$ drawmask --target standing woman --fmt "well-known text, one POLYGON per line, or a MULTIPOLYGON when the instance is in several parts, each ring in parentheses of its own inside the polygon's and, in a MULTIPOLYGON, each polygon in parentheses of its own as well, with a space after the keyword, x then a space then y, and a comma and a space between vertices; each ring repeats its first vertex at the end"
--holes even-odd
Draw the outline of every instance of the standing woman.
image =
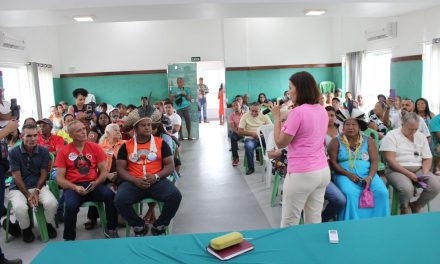
POLYGON ((219 105, 219 113, 220 125, 224 125, 224 92, 223 83, 221 83, 218 93, 219 105))
POLYGON ((71 105, 68 109, 68 113, 74 116, 75 120, 77 117, 77 115, 85 114, 86 110, 86 107, 85 100, 88 94, 88 92, 86 89, 82 88, 78 88, 73 91, 72 94, 75 99, 75 104, 71 105))
POLYGON ((277 104, 272 110, 273 116, 275 121, 274 130, 274 134, 275 142, 280 149, 288 146, 288 166, 287 173, 283 188, 283 198, 281 227, 286 227, 299 224, 301 213, 304 210, 305 223, 321 223, 321 213, 324 201, 324 195, 326 187, 330 181, 330 172, 325 151, 324 143, 327 132, 328 116, 327 112, 319 103, 320 93, 315 80, 311 74, 307 72, 299 72, 294 74, 290 78, 290 88, 289 92, 291 100, 296 106, 289 114, 286 122, 282 126, 280 115, 280 108, 277 104))

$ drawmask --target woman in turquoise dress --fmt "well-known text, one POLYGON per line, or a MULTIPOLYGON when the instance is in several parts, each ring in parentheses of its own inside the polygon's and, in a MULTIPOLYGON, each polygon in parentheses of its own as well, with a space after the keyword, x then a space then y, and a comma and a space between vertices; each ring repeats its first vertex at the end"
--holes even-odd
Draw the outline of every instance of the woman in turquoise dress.
POLYGON ((377 174, 378 160, 378 153, 374 140, 366 136, 362 135, 361 130, 365 130, 368 125, 364 119, 364 114, 359 109, 352 109, 352 111, 344 110, 338 111, 337 118, 343 122, 343 134, 332 140, 329 146, 330 163, 334 173, 334 181, 346 197, 347 202, 345 207, 339 214, 339 220, 347 220, 386 216, 390 216, 390 211, 388 191, 385 185, 381 179, 377 174), (374 196, 374 208, 359 208, 359 201, 362 192, 368 185, 374 196))

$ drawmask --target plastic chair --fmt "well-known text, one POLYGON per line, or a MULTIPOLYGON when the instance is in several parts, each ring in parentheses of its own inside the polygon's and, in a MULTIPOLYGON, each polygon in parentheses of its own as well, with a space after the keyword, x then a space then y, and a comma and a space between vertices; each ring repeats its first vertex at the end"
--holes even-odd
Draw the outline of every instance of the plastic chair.
MULTIPOLYGON (((388 187, 393 189, 392 196, 391 211, 391 215, 399 215, 400 211, 400 201, 399 199, 397 190, 395 189, 390 185, 388 187)), ((427 211, 430 212, 431 212, 431 207, 429 201, 427 204, 427 211)))
MULTIPOLYGON (((37 220, 37 223, 40 234, 41 239, 44 243, 49 241, 49 237, 48 233, 46 220, 44 214, 44 209, 43 207, 40 203, 35 211, 35 215, 37 220)), ((8 243, 9 241, 9 235, 10 219, 10 215, 12 207, 12 203, 9 201, 7 206, 6 217, 5 238, 5 242, 8 243)), ((28 211, 29 216, 31 224, 31 227, 33 224, 33 210, 31 207, 28 211)))
MULTIPOLYGON (((270 187, 272 171, 272 164, 267 154, 267 151, 263 150, 262 152, 262 156, 265 164, 263 175, 263 182, 265 179, 266 183, 266 187, 268 188, 270 187)), ((256 132, 258 136, 260 144, 260 146, 263 146, 263 139, 261 135, 262 134, 264 138, 264 139, 268 139, 274 129, 274 125, 272 124, 267 124, 269 125, 264 125, 258 128, 257 127, 257 132, 256 132)))
POLYGON ((281 177, 278 172, 276 172, 274 178, 274 183, 272 191, 271 202, 271 207, 274 207, 275 205, 277 195, 278 197, 279 187, 281 177))
MULTIPOLYGON (((133 204, 133 207, 136 213, 138 214, 142 214, 142 208, 143 204, 147 203, 154 203, 158 204, 159 208, 159 210, 162 214, 163 206, 163 202, 160 202, 154 199, 148 198, 146 198, 137 203, 133 204)), ((130 235, 130 227, 128 224, 128 222, 126 222, 126 237, 129 237, 130 235)), ((166 235, 170 235, 171 234, 171 230, 168 226, 165 231, 166 235)))
POLYGON ((333 93, 335 92, 335 88, 336 86, 334 82, 330 81, 324 81, 319 84, 320 89, 321 93, 329 93, 329 92, 333 93))
POLYGON ((366 136, 370 138, 372 134, 374 136, 372 137, 375 143, 377 149, 378 157, 378 171, 384 171, 385 169, 385 165, 382 159, 382 156, 379 151, 381 140, 380 141, 378 132, 370 128, 368 128, 362 133, 366 136))
POLYGON ((107 222, 105 209, 104 204, 103 202, 99 202, 89 201, 81 204, 80 207, 88 207, 93 206, 97 208, 101 226, 104 234, 107 227, 107 222))

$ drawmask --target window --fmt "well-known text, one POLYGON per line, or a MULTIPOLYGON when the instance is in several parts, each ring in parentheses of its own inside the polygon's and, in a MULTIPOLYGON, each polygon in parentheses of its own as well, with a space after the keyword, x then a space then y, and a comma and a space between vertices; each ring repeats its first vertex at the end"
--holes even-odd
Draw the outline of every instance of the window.
POLYGON ((422 93, 422 97, 428 100, 430 111, 437 115, 440 111, 440 78, 439 74, 440 70, 440 43, 436 43, 432 44, 430 43, 424 45, 423 58, 423 76, 422 93))
POLYGON ((4 94, 5 96, 5 100, 10 101, 11 98, 17 98, 17 103, 21 106, 20 115, 20 119, 23 120, 28 117, 32 117, 37 118, 37 109, 36 105, 35 94, 30 87, 27 70, 26 66, 6 67, 1 67, 0 65, 0 70, 3 74, 3 86, 5 90, 4 94))
POLYGON ((383 51, 381 52, 370 52, 366 54, 362 74, 362 79, 361 94, 363 95, 365 104, 367 109, 373 109, 375 104, 377 101, 377 95, 380 94, 389 95, 390 87, 390 75, 391 51, 383 51))

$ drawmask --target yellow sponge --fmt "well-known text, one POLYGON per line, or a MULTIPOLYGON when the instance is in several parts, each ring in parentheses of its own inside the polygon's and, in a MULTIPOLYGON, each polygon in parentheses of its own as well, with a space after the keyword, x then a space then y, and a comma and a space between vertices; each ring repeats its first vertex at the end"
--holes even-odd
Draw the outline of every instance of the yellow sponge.
POLYGON ((231 233, 215 238, 211 240, 210 245, 214 250, 221 250, 234 245, 241 243, 243 240, 243 236, 241 233, 237 232, 231 232, 231 233))

